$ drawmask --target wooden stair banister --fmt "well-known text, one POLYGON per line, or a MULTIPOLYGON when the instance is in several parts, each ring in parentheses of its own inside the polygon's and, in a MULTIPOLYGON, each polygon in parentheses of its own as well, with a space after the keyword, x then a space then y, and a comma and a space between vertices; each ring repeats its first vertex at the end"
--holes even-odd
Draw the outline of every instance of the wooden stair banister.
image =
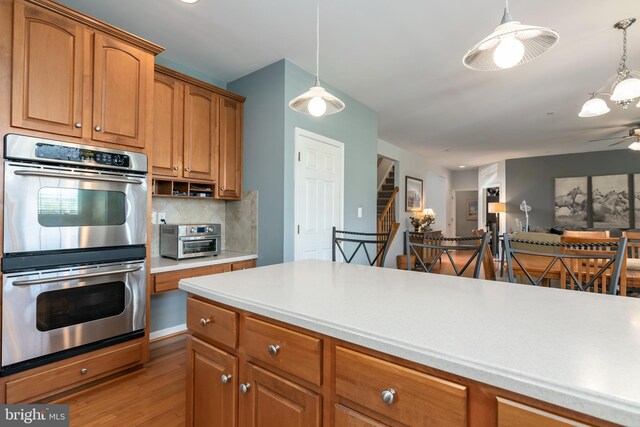
MULTIPOLYGON (((391 245, 396 234, 400 224, 396 222, 395 213, 395 199, 397 194, 400 188, 396 186, 384 209, 380 215, 377 221, 377 233, 386 233, 390 230, 392 230, 391 235, 387 244, 389 246, 391 245)), ((379 261, 377 266, 381 266, 379 261)))

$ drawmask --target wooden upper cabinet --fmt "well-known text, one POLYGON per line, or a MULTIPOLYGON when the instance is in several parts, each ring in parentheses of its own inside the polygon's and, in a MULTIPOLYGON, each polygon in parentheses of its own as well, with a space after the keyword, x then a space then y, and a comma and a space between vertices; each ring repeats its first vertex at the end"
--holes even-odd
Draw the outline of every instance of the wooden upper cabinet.
POLYGON ((243 104, 237 101, 228 98, 220 97, 220 155, 218 175, 217 197, 223 199, 240 199, 242 194, 242 160, 243 156, 242 149, 242 122, 243 104))
POLYGON ((145 139, 147 58, 147 54, 124 43, 96 33, 94 37, 93 113, 92 139, 105 142, 142 148, 145 144, 145 139))
POLYGON ((141 149, 145 147, 145 139, 151 131, 151 116, 152 100, 153 56, 163 49, 157 46, 52 1, 39 0, 37 5, 24 0, 14 0, 13 30, 11 126, 25 129, 77 138, 84 142, 102 146, 114 144, 141 149))
POLYGON ((73 21, 33 6, 17 1, 14 6, 12 108, 11 126, 30 129, 74 137, 81 137, 83 122, 82 113, 83 91, 83 46, 84 28, 73 21))
POLYGON ((183 85, 177 79, 156 72, 154 83, 154 109, 153 132, 153 174, 161 176, 178 177, 182 176, 182 130, 183 108, 183 85))
POLYGON ((218 136, 217 121, 218 95, 208 90, 196 86, 184 85, 184 145, 183 150, 184 167, 183 174, 185 178, 189 178, 213 181, 217 180, 218 165, 217 161, 218 149, 218 136))

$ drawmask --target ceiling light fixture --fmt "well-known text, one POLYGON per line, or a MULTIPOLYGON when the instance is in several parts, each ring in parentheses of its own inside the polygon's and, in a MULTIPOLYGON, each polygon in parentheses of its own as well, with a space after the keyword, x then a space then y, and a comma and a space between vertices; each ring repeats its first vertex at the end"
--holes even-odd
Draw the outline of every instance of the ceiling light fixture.
POLYGON ((337 113, 341 111, 345 108, 344 102, 332 95, 320 86, 319 71, 319 58, 320 44, 319 40, 320 28, 320 0, 317 0, 316 45, 316 73, 314 86, 308 91, 300 95, 289 102, 289 107, 296 111, 317 117, 337 113))
POLYGON ((184 3, 191 4, 198 2, 200 0, 179 0, 184 3))
POLYGON ((558 33, 554 30, 544 27, 524 25, 514 20, 510 14, 507 0, 505 0, 505 7, 501 24, 487 37, 471 48, 463 58, 463 64, 468 68, 479 71, 493 71, 507 69, 527 62, 541 55, 557 43, 559 38, 558 33))
MULTIPOLYGON (((605 84, 596 91, 591 93, 591 97, 583 106, 578 117, 596 117, 608 113, 610 109, 604 99, 599 97, 607 95, 611 101, 625 109, 634 102, 635 98, 640 98, 640 73, 629 69, 626 64, 627 54, 627 29, 637 20, 634 18, 629 18, 615 23, 614 28, 619 29, 623 31, 623 52, 617 72, 606 81, 605 84)), ((640 102, 635 106, 640 108, 640 102)))

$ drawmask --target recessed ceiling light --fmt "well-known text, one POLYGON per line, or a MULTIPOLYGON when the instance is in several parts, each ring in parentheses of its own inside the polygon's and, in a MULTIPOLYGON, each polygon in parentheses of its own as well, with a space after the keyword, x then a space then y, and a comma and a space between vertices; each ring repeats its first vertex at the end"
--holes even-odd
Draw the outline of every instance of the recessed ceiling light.
POLYGON ((452 148, 448 148, 443 151, 447 152, 451 152, 454 150, 452 148))
POLYGON ((466 168, 466 166, 464 165, 460 165, 459 168, 466 168))
POLYGON ((180 0, 181 2, 191 4, 195 3, 199 0, 180 0))

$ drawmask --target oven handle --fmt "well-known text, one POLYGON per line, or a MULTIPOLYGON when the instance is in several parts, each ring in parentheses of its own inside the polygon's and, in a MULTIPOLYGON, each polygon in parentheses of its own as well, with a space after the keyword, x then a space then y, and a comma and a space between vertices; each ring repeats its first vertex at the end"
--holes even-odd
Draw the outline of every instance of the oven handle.
POLYGON ((111 177, 103 176, 92 176, 80 175, 68 173, 46 172, 27 170, 17 170, 13 172, 15 175, 32 176, 38 176, 58 178, 69 178, 73 179, 97 181, 113 182, 131 184, 135 184, 140 185, 145 181, 126 178, 111 177))
POLYGON ((13 282, 13 286, 24 286, 31 285, 44 284, 64 281, 96 277, 114 274, 129 273, 141 270, 142 266, 137 266, 135 267, 125 268, 117 270, 112 270, 108 271, 91 273, 70 275, 62 277, 56 277, 40 279, 24 280, 17 281, 13 282))

